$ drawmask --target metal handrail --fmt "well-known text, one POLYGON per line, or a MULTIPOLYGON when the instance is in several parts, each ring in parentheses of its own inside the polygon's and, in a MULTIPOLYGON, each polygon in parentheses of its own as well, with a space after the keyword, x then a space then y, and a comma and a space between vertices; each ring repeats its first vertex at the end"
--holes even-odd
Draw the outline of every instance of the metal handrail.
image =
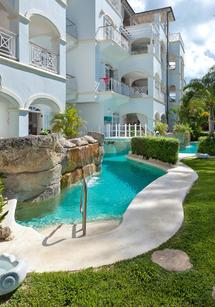
POLYGON ((132 96, 134 95, 134 89, 131 87, 119 81, 112 78, 106 79, 106 81, 105 82, 104 78, 101 78, 97 88, 98 91, 114 92, 120 94, 131 97, 132 96))
POLYGON ((84 173, 84 169, 82 167, 82 188, 80 198, 80 212, 82 215, 82 226, 83 236, 86 236, 87 230, 87 226, 86 228, 87 222, 87 205, 88 191, 87 187, 86 178, 84 173), (83 193, 84 195, 84 199, 83 198, 83 193), (84 201, 83 203, 83 199, 84 201))

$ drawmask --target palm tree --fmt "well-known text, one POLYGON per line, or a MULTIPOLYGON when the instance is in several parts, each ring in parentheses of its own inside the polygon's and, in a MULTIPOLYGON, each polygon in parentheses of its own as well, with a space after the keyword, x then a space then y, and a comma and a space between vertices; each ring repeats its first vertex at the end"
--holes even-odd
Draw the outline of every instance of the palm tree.
POLYGON ((185 93, 184 97, 188 98, 190 105, 191 109, 195 107, 203 109, 207 109, 209 113, 209 131, 210 135, 214 135, 214 123, 215 101, 215 66, 213 66, 205 76, 201 79, 197 79, 191 80, 189 84, 184 88, 185 92, 185 93))
POLYGON ((79 129, 83 126, 83 122, 78 113, 77 109, 73 108, 75 107, 70 107, 64 112, 66 113, 60 113, 55 115, 52 121, 52 131, 56 133, 62 133, 67 139, 77 137, 79 133, 79 129))

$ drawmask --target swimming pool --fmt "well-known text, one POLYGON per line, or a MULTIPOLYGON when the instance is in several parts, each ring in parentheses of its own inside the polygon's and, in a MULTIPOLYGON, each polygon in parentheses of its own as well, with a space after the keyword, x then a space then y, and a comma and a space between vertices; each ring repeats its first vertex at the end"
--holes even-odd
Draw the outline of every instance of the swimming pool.
POLYGON ((196 142, 191 142, 190 145, 185 148, 181 149, 180 148, 180 153, 191 154, 196 154, 198 151, 198 143, 196 142))
MULTIPOLYGON (((88 221, 121 218, 129 205, 136 195, 146 186, 159 177, 164 175, 165 171, 155 167, 133 161, 128 160, 125 155, 112 155, 104 158, 102 170, 100 174, 95 175, 88 179, 88 221)), ((17 205, 16 216, 16 221, 23 225, 38 228, 47 226, 52 224, 67 223, 76 223, 81 221, 81 216, 79 208, 80 204, 80 197, 81 185, 78 184, 63 192, 61 196, 57 199, 41 203, 20 203, 17 205)))

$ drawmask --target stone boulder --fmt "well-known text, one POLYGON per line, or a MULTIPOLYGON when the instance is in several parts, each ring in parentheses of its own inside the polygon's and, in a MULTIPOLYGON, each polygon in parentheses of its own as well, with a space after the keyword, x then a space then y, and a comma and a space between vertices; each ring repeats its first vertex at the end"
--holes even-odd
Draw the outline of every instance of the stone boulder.
POLYGON ((6 174, 31 173, 36 173, 48 170, 53 168, 60 163, 63 159, 65 155, 65 150, 61 144, 59 143, 56 135, 50 135, 46 136, 33 136, 18 138, 4 139, 0 140, 0 173, 6 174))
POLYGON ((95 132, 88 132, 88 135, 92 137, 97 140, 100 146, 103 146, 104 144, 104 134, 99 133, 95 132))
POLYGON ((0 140, 0 171, 4 176, 4 182, 7 192, 11 197, 15 197, 20 201, 38 201, 52 198, 58 195, 61 190, 61 186, 68 186, 78 181, 82 178, 82 169, 83 167, 87 177, 100 169, 103 155, 103 149, 94 138, 89 136, 68 140, 61 138, 59 139, 56 134, 47 136, 33 136, 0 140))

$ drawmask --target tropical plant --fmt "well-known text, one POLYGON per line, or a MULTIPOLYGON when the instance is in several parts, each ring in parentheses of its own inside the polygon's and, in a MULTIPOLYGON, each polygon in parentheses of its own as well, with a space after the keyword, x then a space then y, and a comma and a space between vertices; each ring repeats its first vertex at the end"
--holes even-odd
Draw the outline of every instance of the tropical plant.
POLYGON ((191 126, 193 130, 197 131, 197 130, 201 131, 202 124, 205 120, 205 112, 209 112, 208 122, 209 120, 209 131, 212 136, 214 133, 214 122, 215 100, 215 66, 211 67, 208 72, 202 79, 195 79, 191 80, 189 84, 184 88, 185 91, 182 100, 182 106, 180 112, 180 117, 183 122, 188 122, 191 126))
POLYGON ((189 126, 188 124, 183 124, 177 123, 174 127, 174 133, 191 133, 192 131, 192 130, 189 126))
POLYGON ((167 134, 168 129, 168 125, 166 123, 158 122, 157 122, 154 129, 155 133, 157 130, 161 136, 163 136, 167 134))
POLYGON ((190 137, 192 130, 189 126, 188 124, 183 124, 177 123, 174 127, 173 131, 174 135, 179 141, 182 148, 188 146, 190 142, 190 137))
POLYGON ((66 109, 65 113, 59 113, 55 115, 52 121, 52 131, 56 133, 62 133, 67 139, 77 137, 79 133, 79 129, 83 126, 83 121, 80 117, 76 108, 72 107, 66 109))

